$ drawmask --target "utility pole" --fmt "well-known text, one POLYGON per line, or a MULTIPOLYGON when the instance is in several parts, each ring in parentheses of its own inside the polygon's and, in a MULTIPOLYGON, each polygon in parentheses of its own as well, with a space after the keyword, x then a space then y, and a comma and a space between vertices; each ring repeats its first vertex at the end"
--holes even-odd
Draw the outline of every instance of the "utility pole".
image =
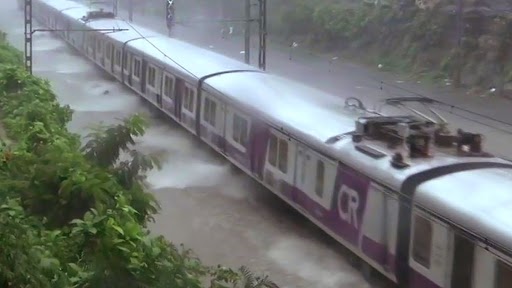
POLYGON ((251 16, 251 0, 245 0, 245 17, 247 21, 245 23, 245 30, 244 34, 245 38, 245 55, 244 53, 245 58, 245 62, 246 64, 250 64, 250 55, 251 25, 251 20, 250 22, 251 16))
POLYGON ((134 6, 133 0, 129 0, 128 2, 129 21, 132 22, 133 22, 133 11, 134 9, 133 4, 134 6))
POLYGON ((118 29, 114 28, 106 29, 32 29, 32 23, 33 19, 32 14, 32 0, 24 0, 24 13, 25 35, 25 43, 24 55, 25 65, 26 71, 33 75, 33 37, 32 37, 35 32, 45 32, 72 31, 95 32, 113 32, 126 31, 129 29, 118 29))
POLYGON ((267 10, 266 3, 267 5, 267 0, 259 0, 259 54, 258 61, 259 59, 258 67, 263 70, 266 70, 266 49, 267 23, 267 10))
POLYGON ((116 17, 118 14, 118 0, 113 0, 113 12, 116 17))
POLYGON ((33 42, 32 35, 33 35, 32 28, 32 0, 24 0, 24 19, 25 39, 24 43, 25 65, 26 70, 32 75, 32 50, 33 52, 32 46, 33 42))
POLYGON ((464 32, 463 15, 464 5, 463 0, 457 0, 456 17, 457 48, 456 49, 456 63, 454 79, 454 86, 458 88, 461 84, 461 76, 463 63, 462 58, 462 37, 464 32))

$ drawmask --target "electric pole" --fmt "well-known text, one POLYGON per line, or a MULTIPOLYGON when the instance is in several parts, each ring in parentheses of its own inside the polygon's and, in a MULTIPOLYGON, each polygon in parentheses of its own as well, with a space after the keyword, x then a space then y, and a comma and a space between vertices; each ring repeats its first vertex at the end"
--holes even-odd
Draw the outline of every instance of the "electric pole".
POLYGON ((244 34, 245 38, 245 55, 244 53, 245 58, 245 62, 246 64, 250 64, 250 55, 251 25, 251 20, 250 22, 251 16, 251 0, 246 0, 245 3, 245 17, 247 21, 245 23, 245 30, 244 34))
POLYGON ((133 0, 129 0, 128 2, 129 21, 132 22, 133 22, 133 7, 134 9, 133 4, 134 6, 133 0))
POLYGON ((32 50, 33 52, 32 45, 32 34, 33 36, 32 27, 32 0, 24 0, 24 23, 25 39, 24 43, 25 65, 26 70, 32 75, 32 50))
POLYGON ((457 38, 456 59, 456 63, 454 79, 454 85, 457 89, 462 84, 461 77, 463 63, 462 58, 463 55, 462 50, 462 39, 464 28, 463 19, 464 5, 463 0, 457 0, 456 17, 456 30, 457 38))
POLYGON ((118 0, 113 0, 113 12, 116 17, 118 14, 118 0))
POLYGON ((263 70, 266 70, 266 50, 267 22, 267 10, 266 3, 267 5, 267 0, 259 0, 259 54, 258 61, 259 59, 258 67, 263 70))
MULTIPOLYGON (((32 37, 35 32, 54 32, 65 31, 69 32, 72 31, 95 32, 113 32, 126 31, 129 29, 118 29, 114 28, 106 29, 32 29, 32 23, 33 19, 32 14, 32 0, 24 0, 24 14, 25 34, 24 45, 25 47, 24 52, 25 67, 27 72, 29 72, 32 76, 33 72, 33 37, 32 37)), ((88 17, 88 14, 83 16, 88 17)))

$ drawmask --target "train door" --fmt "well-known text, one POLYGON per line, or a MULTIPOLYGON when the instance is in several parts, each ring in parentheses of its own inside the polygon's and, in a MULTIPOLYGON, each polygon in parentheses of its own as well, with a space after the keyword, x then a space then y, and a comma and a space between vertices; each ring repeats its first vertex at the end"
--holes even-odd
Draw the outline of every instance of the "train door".
POLYGON ((288 199, 293 200, 294 191, 292 190, 293 185, 296 149, 298 143, 294 141, 286 135, 275 129, 270 129, 268 144, 268 148, 264 172, 264 181, 269 186, 273 188, 273 191, 288 199))
MULTIPOLYGON (((308 186, 306 174, 307 176, 307 167, 310 160, 310 156, 307 152, 307 148, 301 145, 298 145, 297 150, 297 158, 295 168, 295 180, 294 182, 296 187, 301 191, 308 191, 310 188, 308 186)), ((293 199, 295 203, 297 200, 294 194, 293 199)))
POLYGON ((454 246, 453 261, 451 277, 451 288, 472 288, 472 277, 474 262, 474 253, 475 255, 474 243, 469 239, 463 235, 459 233, 454 233, 454 246))
MULTIPOLYGON (((412 216, 411 243, 409 253, 410 276, 409 287, 421 288, 434 287, 449 287, 450 280, 446 277, 451 268, 451 245, 452 237, 449 226, 442 222, 438 221, 430 215, 414 206, 412 216)), ((458 288, 458 286, 452 288, 458 288)))
POLYGON ((182 79, 178 78, 176 78, 176 85, 174 97, 175 101, 174 111, 176 119, 180 122, 182 121, 181 118, 182 118, 181 113, 182 115, 182 102, 185 85, 185 83, 182 79))
POLYGON ((142 60, 142 70, 140 74, 141 75, 140 84, 140 90, 142 94, 146 96, 146 88, 147 82, 146 84, 147 78, 147 69, 148 63, 147 65, 147 60, 143 59, 142 60))
POLYGON ((113 49, 113 45, 110 41, 106 40, 105 41, 105 52, 104 60, 105 68, 107 72, 112 73, 113 71, 113 66, 112 68, 113 63, 112 59, 113 49))
POLYGON ((96 49, 95 54, 93 58, 95 62, 99 64, 103 67, 104 67, 103 56, 104 55, 103 48, 104 50, 103 40, 101 36, 101 35, 98 34, 96 37, 96 49))

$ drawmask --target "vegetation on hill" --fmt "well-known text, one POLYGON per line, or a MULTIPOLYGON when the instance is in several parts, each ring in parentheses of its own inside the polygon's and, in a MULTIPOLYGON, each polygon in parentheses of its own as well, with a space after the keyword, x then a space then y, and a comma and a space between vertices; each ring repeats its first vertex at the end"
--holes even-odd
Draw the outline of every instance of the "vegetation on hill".
POLYGON ((374 1, 324 0, 309 1, 301 0, 276 0, 272 11, 276 11, 271 27, 273 33, 287 39, 303 43, 307 46, 324 52, 343 53, 372 64, 382 64, 384 68, 417 76, 427 76, 435 80, 449 79, 449 82, 467 87, 496 88, 499 93, 512 95, 512 31, 512 14, 484 4, 485 1, 462 0, 463 5, 458 21, 456 1, 421 1, 433 3, 430 8, 421 7, 415 4, 419 1, 385 1, 386 5, 374 5, 374 1))
POLYGON ((0 280, 0 287, 32 287, 37 288, 54 287, 166 287, 181 288, 208 287, 212 288, 237 287, 277 287, 266 277, 256 277, 244 267, 236 271, 225 267, 207 267, 189 250, 174 245, 163 238, 151 236, 145 225, 159 209, 158 204, 144 184, 145 172, 159 165, 154 159, 135 150, 133 138, 144 134, 145 122, 138 114, 125 119, 118 125, 98 128, 90 134, 85 145, 81 144, 80 136, 69 132, 66 127, 72 116, 72 110, 67 106, 61 106, 47 81, 27 74, 21 66, 21 53, 9 45, 1 33, 0 42, 0 95, 1 119, 11 143, 0 141, 0 280))
MULTIPOLYGON (((488 89, 494 86, 499 94, 512 97, 512 9, 511 1, 501 0, 461 0, 462 6, 458 14, 457 0, 268 0, 268 22, 269 36, 288 45, 294 41, 299 43, 302 48, 307 48, 319 53, 333 54, 375 65, 380 64, 386 69, 416 77, 427 78, 443 85, 455 84, 464 87, 488 89)), ((213 19, 226 18, 239 19, 243 18, 245 1, 229 0, 216 1, 196 0, 177 1, 177 18, 192 22, 199 17, 213 19)), ((159 0, 150 0, 146 2, 145 12, 163 16, 164 11, 159 0)), ((235 26, 235 33, 239 34, 243 33, 243 22, 233 22, 228 25, 235 26)), ((254 4, 253 17, 257 16, 257 0, 250 0, 254 4)), ((208 22, 204 28, 217 27, 208 22)))

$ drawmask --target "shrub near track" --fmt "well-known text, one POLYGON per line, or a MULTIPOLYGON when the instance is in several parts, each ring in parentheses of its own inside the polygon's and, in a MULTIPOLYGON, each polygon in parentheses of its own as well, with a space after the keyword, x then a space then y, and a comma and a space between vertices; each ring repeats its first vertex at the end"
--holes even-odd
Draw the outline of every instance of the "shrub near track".
POLYGON ((10 141, 1 140, 0 155, 0 287, 164 287, 177 288, 212 287, 278 287, 265 277, 256 277, 244 267, 236 271, 222 267, 206 267, 188 250, 174 245, 163 238, 151 236, 145 225, 158 210, 157 202, 144 186, 145 172, 159 165, 154 159, 133 149, 134 137, 143 135, 146 124, 143 118, 137 115, 124 119, 122 123, 108 127, 98 127, 87 138, 88 142, 82 146, 79 136, 68 131, 66 126, 72 117, 72 109, 59 104, 48 82, 25 72, 21 64, 21 53, 7 43, 3 32, 0 38, 0 105, 2 122, 10 141), (119 161, 120 154, 129 154, 128 160, 119 161))

